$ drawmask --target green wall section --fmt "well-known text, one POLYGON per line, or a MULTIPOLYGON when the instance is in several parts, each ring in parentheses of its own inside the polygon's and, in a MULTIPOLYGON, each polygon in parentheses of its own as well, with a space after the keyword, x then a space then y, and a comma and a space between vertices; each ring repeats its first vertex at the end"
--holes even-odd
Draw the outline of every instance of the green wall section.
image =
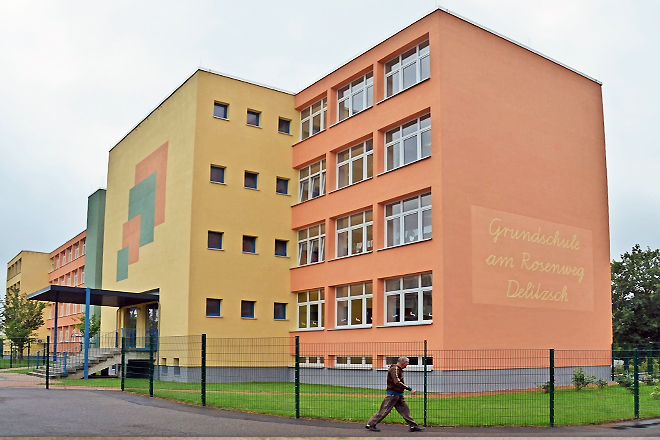
MULTIPOLYGON (((85 259, 85 287, 102 289, 102 273, 103 251, 104 232, 106 197, 106 190, 100 189, 88 197, 87 219, 85 259)), ((92 306, 92 314, 96 314, 100 315, 100 306, 92 306)))
POLYGON ((124 280, 128 278, 128 266, 129 248, 127 247, 118 251, 117 256, 117 269, 116 280, 120 281, 124 280))
POLYGON ((140 234, 139 247, 143 246, 154 241, 155 214, 156 192, 156 181, 157 173, 155 172, 130 189, 129 198, 129 206, 128 221, 139 215, 141 216, 140 221, 140 234))

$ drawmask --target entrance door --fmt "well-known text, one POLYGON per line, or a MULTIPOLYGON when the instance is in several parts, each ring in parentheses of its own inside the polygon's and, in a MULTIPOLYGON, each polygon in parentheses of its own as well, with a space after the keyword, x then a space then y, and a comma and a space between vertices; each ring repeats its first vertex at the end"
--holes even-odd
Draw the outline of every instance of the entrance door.
POLYGON ((150 304, 147 304, 146 308, 147 316, 146 323, 146 327, 147 345, 149 342, 149 338, 153 335, 154 349, 158 344, 158 338, 159 316, 159 310, 158 303, 154 303, 150 304))
POLYGON ((127 348, 136 348, 137 336, 137 323, 139 311, 138 307, 134 307, 126 309, 125 314, 125 323, 124 328, 127 346, 127 348))

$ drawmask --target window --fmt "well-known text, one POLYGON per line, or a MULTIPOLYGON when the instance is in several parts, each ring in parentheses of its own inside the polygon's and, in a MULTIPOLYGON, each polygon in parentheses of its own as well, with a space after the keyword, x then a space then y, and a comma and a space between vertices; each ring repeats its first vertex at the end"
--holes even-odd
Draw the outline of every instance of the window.
POLYGON ((73 258, 72 257, 73 253, 72 255, 72 247, 71 247, 68 249, 69 255, 68 261, 71 262, 73 258))
POLYGON ((61 258, 62 262, 62 266, 66 264, 66 251, 64 251, 63 253, 62 251, 61 258))
POLYGON ((176 376, 180 376, 180 358, 173 358, 173 375, 176 376))
POLYGON ((69 273, 67 277, 67 286, 72 286, 72 280, 71 273, 69 273))
POLYGON ((338 110, 337 108, 338 115, 337 120, 341 121, 370 107, 373 105, 373 73, 371 72, 357 79, 343 87, 337 90, 337 94, 338 110))
POLYGON ((83 246, 82 249, 82 255, 85 255, 86 251, 86 240, 83 240, 82 245, 83 246))
POLYGON ((221 317, 221 299, 206 298, 206 317, 221 317))
POLYGON ((353 147, 337 153, 337 188, 339 189, 362 181, 372 177, 373 171, 373 142, 371 139, 353 147))
POLYGON ((323 195, 325 194, 326 166, 326 160, 322 160, 299 170, 300 181, 300 187, 299 202, 303 202, 323 195))
POLYGON ((277 240, 276 238, 275 243, 275 255, 284 257, 288 256, 287 248, 288 246, 288 241, 282 240, 277 240))
POLYGON ((389 279, 385 280, 386 325, 390 325, 432 322, 432 273, 421 274, 389 279))
POLYGON ((256 173, 246 171, 244 177, 244 187, 247 188, 253 189, 257 189, 257 180, 258 174, 256 173))
POLYGON ((222 250, 223 232, 208 231, 208 248, 211 249, 215 249, 222 250))
POLYGON ((60 329, 59 334, 59 341, 57 342, 63 342, 63 331, 64 330, 60 329))
POLYGON ((387 205, 385 209, 386 226, 385 231, 386 235, 385 239, 386 247, 390 247, 432 238, 431 193, 425 194, 387 205))
MULTIPOLYGON (((409 360, 409 364, 406 370, 423 370, 424 362, 424 356, 406 356, 409 360)), ((392 365, 398 363, 399 356, 386 356, 385 361, 386 365, 392 365)), ((426 366, 427 371, 433 371, 433 357, 429 356, 426 356, 426 366)))
POLYGON ((68 303, 66 305, 66 316, 70 315, 71 313, 71 305, 72 304, 68 303))
POLYGON ((243 240, 242 249, 244 253, 256 253, 256 237, 252 236, 248 236, 244 235, 243 240))
POLYGON ((247 113, 247 124, 250 125, 255 126, 259 126, 260 114, 259 112, 248 110, 247 113))
POLYGON ((212 165, 210 168, 210 181, 216 183, 225 183, 225 167, 215 166, 212 165))
POLYGON ((85 280, 85 268, 83 265, 81 268, 81 284, 84 284, 85 280))
POLYGON ((74 286, 77 286, 78 284, 78 271, 74 271, 74 286))
POLYGON ((214 117, 224 119, 228 119, 228 105, 226 104, 215 102, 214 105, 214 117))
POLYGON ((355 255, 371 251, 373 242, 372 235, 372 228, 373 222, 371 209, 363 212, 337 219, 336 224, 336 258, 352 255, 355 255))
POLYGON ((290 127, 291 121, 286 119, 280 118, 279 117, 278 128, 278 132, 286 134, 290 134, 290 127))
POLYGON ((55 267, 58 268, 59 268, 60 264, 60 261, 59 254, 56 258, 56 260, 55 267))
POLYGON ((301 356, 299 357, 300 361, 300 366, 307 367, 324 367, 324 357, 322 356, 301 356))
POLYGON ((65 342, 69 342, 69 328, 67 328, 65 332, 65 342))
POLYGON ((255 301, 250 301, 242 300, 241 303, 241 317, 244 318, 254 318, 255 316, 255 301))
POLYGON ((79 244, 76 244, 75 247, 75 258, 78 258, 79 256, 79 244))
POLYGON ((324 130, 326 126, 326 118, 327 102, 325 97, 323 99, 313 104, 309 107, 301 110, 301 141, 324 130))
POLYGON ((320 329, 324 327, 324 292, 323 288, 318 290, 313 290, 297 293, 298 315, 298 329, 320 329))
POLYGON ((276 193, 281 194, 288 195, 289 179, 281 178, 278 177, 276 180, 276 193))
POLYGON ((421 81, 430 77, 430 67, 429 42, 426 41, 407 51, 386 63, 385 68, 386 96, 387 98, 414 85, 421 81))
POLYGON ((303 266, 309 264, 316 263, 324 261, 325 247, 325 224, 321 222, 321 224, 304 229, 298 231, 298 266, 303 266))
POLYGON ((276 303, 278 302, 274 303, 274 319, 277 320, 286 320, 286 308, 287 304, 285 303, 276 303))
POLYGON ((337 327, 362 327, 371 326, 372 320, 372 282, 367 282, 350 285, 340 286, 335 288, 336 309, 336 323, 337 327))
POLYGON ((430 156, 431 154, 431 128, 430 113, 419 118, 409 122, 386 133, 385 137, 386 163, 386 170, 388 171, 430 156))
POLYGON ((363 368, 372 369, 372 356, 337 356, 335 359, 335 367, 340 368, 363 368))
POLYGON ((61 317, 64 316, 64 304, 60 304, 59 316, 61 317))

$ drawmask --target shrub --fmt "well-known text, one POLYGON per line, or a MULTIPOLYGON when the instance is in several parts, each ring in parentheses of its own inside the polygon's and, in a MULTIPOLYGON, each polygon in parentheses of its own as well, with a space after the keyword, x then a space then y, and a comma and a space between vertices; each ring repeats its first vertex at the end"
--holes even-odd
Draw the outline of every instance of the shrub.
POLYGON ((586 375, 581 367, 573 371, 572 379, 572 383, 576 391, 580 391, 583 388, 596 381, 596 375, 586 375))
POLYGON ((633 388, 634 384, 634 379, 631 373, 621 373, 615 375, 615 379, 618 384, 623 387, 627 389, 631 392, 634 392, 633 388))
POLYGON ((607 387, 608 382, 601 378, 602 379, 598 379, 595 383, 597 386, 599 390, 603 390, 606 385, 607 387))
POLYGON ((651 392, 651 397, 655 400, 660 400, 660 387, 659 385, 657 385, 653 387, 653 392, 651 392))
POLYGON ((549 393, 551 388, 551 383, 549 379, 548 381, 542 384, 538 384, 537 386, 541 392, 542 391, 544 393, 549 393))

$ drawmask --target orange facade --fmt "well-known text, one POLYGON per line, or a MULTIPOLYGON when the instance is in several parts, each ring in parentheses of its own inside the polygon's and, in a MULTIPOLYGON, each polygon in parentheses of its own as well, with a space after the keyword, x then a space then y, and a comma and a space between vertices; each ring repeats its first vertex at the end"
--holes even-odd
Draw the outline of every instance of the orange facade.
POLYGON ((291 288, 298 296, 298 332, 302 342, 371 342, 428 340, 429 350, 536 348, 577 349, 609 349, 611 341, 611 312, 608 208, 601 84, 515 43, 438 9, 295 95, 295 105, 303 121, 323 97, 328 107, 314 134, 293 145, 293 167, 301 171, 301 201, 292 207, 292 228, 300 232, 299 247, 305 258, 291 272, 291 288), (325 191, 309 200, 312 166, 325 159, 325 191), (308 252, 319 243, 308 238, 318 223, 326 228, 322 262, 308 252), (372 104, 364 100, 346 111, 346 95, 359 102, 371 81, 372 104), (309 291, 316 299, 321 288, 325 299, 313 301, 309 291), (355 146, 355 160, 345 150, 355 146))
MULTIPOLYGON (((49 274, 49 284, 74 287, 84 287, 85 271, 86 230, 79 234, 50 253, 51 265, 51 270, 49 274)), ((80 332, 73 326, 79 323, 83 312, 83 304, 77 304, 59 303, 57 312, 55 308, 55 303, 51 302, 49 306, 49 312, 46 327, 52 340, 57 337, 58 352, 75 352, 80 350, 81 339, 80 332), (54 331, 55 321, 55 313, 58 313, 57 332, 54 331)))

